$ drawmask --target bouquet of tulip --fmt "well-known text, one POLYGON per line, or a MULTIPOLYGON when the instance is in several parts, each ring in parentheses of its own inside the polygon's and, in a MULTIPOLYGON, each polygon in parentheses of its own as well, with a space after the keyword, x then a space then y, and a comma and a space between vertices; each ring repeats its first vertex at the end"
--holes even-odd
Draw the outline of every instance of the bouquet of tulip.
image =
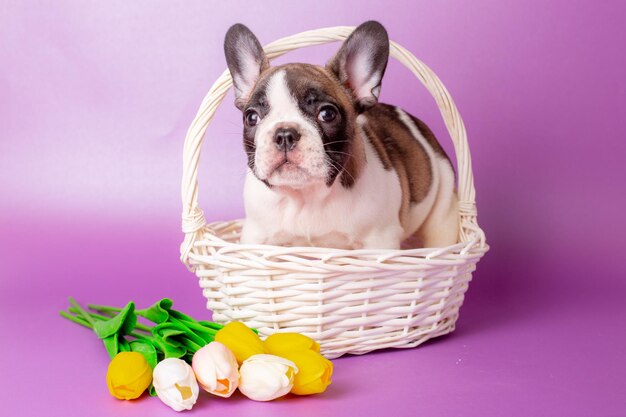
POLYGON ((198 321, 172 308, 173 300, 163 299, 146 309, 136 310, 132 301, 122 308, 88 304, 89 312, 70 297, 71 307, 60 315, 76 323, 92 329, 103 342, 111 360, 107 373, 107 386, 114 397, 127 400, 137 398, 152 385, 151 392, 176 411, 191 409, 199 396, 199 387, 216 396, 230 397, 237 388, 247 397, 259 401, 269 401, 288 394, 307 395, 324 392, 331 381, 333 365, 319 353, 319 344, 306 336, 295 333, 282 333, 271 335, 263 342, 254 330, 239 322, 231 322, 225 326, 207 321, 198 321), (152 327, 137 322, 140 316, 154 323, 152 327))

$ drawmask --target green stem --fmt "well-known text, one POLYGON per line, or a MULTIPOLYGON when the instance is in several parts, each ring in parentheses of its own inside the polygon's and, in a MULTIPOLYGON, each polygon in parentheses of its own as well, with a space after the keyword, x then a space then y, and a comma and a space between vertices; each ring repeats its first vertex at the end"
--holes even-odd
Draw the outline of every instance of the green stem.
MULTIPOLYGON (((170 317, 170 322, 180 327, 185 330, 185 334, 186 338, 192 341, 197 345, 204 346, 208 341, 206 340, 200 335, 195 332, 193 328, 199 326, 195 326, 196 322, 192 322, 186 321, 184 322, 173 317, 170 317)), ((205 329, 201 329, 202 332, 205 329)))
POLYGON ((107 306, 92 304, 87 304, 88 308, 98 311, 103 312, 119 312, 123 309, 115 307, 107 306))
POLYGON ((187 327, 193 330, 196 330, 201 332, 213 334, 213 335, 217 333, 217 331, 210 327, 208 327, 196 321, 192 322, 187 321, 183 322, 187 327))
MULTIPOLYGON (((170 319, 167 321, 174 321, 171 319, 177 319, 182 321, 190 327, 195 326, 192 330, 196 330, 205 332, 212 336, 213 336, 224 326, 220 324, 212 322, 195 320, 195 319, 176 310, 170 310, 170 319), (188 323, 194 323, 190 326, 188 323)), ((123 309, 116 307, 93 304, 87 304, 88 308, 104 313, 112 313, 114 314, 119 312, 123 309)), ((141 330, 150 331, 151 327, 144 326, 139 323, 136 327, 141 330)), ((136 314, 145 318, 145 316, 136 310, 136 314)), ((255 329, 252 330, 256 333, 255 329)))
MULTIPOLYGON (((87 313, 93 318, 103 321, 111 319, 111 317, 100 315, 96 313, 88 312, 87 313)), ((151 331, 151 327, 144 325, 140 323, 136 323, 135 328, 138 330, 144 331, 150 333, 151 331)), ((70 306, 69 311, 71 312, 76 313, 80 312, 75 308, 70 306)))
POLYGON ((144 325, 140 323, 136 323, 135 328, 138 330, 144 331, 150 333, 152 328, 148 326, 144 325))
MULTIPOLYGON (((109 320, 110 318, 111 317, 107 317, 94 313, 90 312, 86 312, 93 318, 99 320, 109 320)), ((67 310, 71 313, 75 313, 75 314, 79 313, 77 309, 73 307, 71 307, 67 310)))
POLYGON ((188 337, 183 337, 181 341, 183 345, 194 353, 198 350, 204 346, 205 345, 200 345, 195 342, 188 337))
POLYGON ((144 335, 134 332, 132 332, 128 335, 134 337, 137 339, 149 341, 150 341, 154 338, 144 335))
POLYGON ((94 319, 79 305, 73 297, 69 297, 69 301, 70 303, 86 321, 90 324, 92 328, 94 327, 95 323, 94 319))
POLYGON ((205 321, 197 321, 198 324, 208 329, 214 330, 216 332, 220 330, 224 327, 224 325, 213 322, 205 321))
MULTIPOLYGON (((61 311, 60 314, 63 317, 73 322, 88 328, 92 329, 92 327, 86 322, 82 316, 76 316, 69 313, 65 311, 61 311)), ((138 339, 148 341, 150 341, 154 338, 134 332, 132 332, 128 335, 138 339)), ((76 308, 69 308, 70 312, 75 312, 76 308)), ((97 316, 98 315, 91 315, 97 317, 97 316)), ((108 318, 102 318, 105 320, 108 318)))
POLYGON ((65 311, 60 311, 60 315, 65 318, 73 322, 88 328, 93 329, 83 318, 72 315, 65 311))
POLYGON ((100 311, 104 317, 111 318, 115 317, 120 312, 106 311, 100 311))

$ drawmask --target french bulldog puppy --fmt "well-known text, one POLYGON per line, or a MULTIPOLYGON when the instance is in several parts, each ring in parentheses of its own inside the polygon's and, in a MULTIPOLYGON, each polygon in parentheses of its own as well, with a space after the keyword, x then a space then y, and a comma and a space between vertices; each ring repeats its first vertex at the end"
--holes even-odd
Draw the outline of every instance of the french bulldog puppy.
POLYGON ((233 81, 236 105, 243 113, 243 143, 249 161, 244 190, 246 217, 241 234, 241 243, 289 246, 312 246, 349 249, 397 249, 405 239, 413 235, 426 247, 448 246, 457 242, 459 225, 454 170, 447 156, 431 131, 423 122, 399 108, 378 102, 382 79, 388 62, 389 40, 385 29, 379 22, 369 21, 356 28, 325 67, 300 63, 270 66, 259 41, 246 26, 237 23, 227 31, 224 46, 226 59, 233 81))

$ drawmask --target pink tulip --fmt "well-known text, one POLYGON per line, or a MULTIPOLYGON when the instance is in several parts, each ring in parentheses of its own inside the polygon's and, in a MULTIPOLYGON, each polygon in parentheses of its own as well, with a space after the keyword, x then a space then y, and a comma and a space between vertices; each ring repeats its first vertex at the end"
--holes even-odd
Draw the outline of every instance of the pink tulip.
POLYGON ((192 361, 192 367, 198 382, 203 389, 212 394, 223 397, 230 397, 237 387, 239 379, 238 364, 234 354, 226 346, 221 343, 214 341, 200 349, 194 354, 192 361))

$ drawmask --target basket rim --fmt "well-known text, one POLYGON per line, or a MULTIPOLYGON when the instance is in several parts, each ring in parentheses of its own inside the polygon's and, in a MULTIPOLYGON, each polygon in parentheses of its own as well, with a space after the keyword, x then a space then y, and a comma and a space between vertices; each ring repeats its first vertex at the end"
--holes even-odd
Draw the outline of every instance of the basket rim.
MULTIPOLYGON (((215 252, 208 256, 218 257, 225 256, 234 256, 243 251, 249 256, 257 257, 266 261, 275 258, 293 257, 310 262, 313 257, 324 263, 341 260, 355 259, 382 264, 394 263, 415 266, 415 259, 428 263, 443 263, 458 262, 458 258, 469 260, 473 259, 477 262, 489 249, 488 244, 480 245, 480 236, 475 236, 470 240, 443 247, 433 248, 387 249, 341 249, 311 246, 296 246, 290 247, 262 244, 242 244, 224 239, 215 229, 239 227, 242 221, 241 219, 226 221, 215 221, 206 225, 201 235, 193 244, 194 249, 211 246, 215 252), (400 258, 407 258, 411 261, 399 262, 400 258)), ((208 255, 192 252, 189 256, 198 260, 208 255)))
MULTIPOLYGON (((227 68, 213 85, 203 100, 197 113, 187 132, 183 152, 183 173, 181 185, 181 193, 183 205, 182 220, 182 231, 186 234, 181 246, 181 260, 191 271, 195 269, 190 258, 194 249, 207 233, 222 247, 222 254, 228 248, 235 247, 239 250, 261 250, 273 253, 307 253, 315 249, 327 252, 343 251, 344 256, 358 256, 360 251, 373 252, 392 258, 398 254, 409 257, 414 252, 416 257, 424 251, 433 254, 449 252, 458 249, 458 255, 485 253, 489 248, 485 240, 485 235, 477 222, 477 214, 470 153, 467 141, 467 134, 461 117, 448 91, 433 71, 420 61, 409 51, 390 39, 390 55, 411 71, 431 94, 438 106, 453 143, 457 161, 457 192, 459 196, 460 242, 443 248, 342 250, 327 248, 299 247, 287 247, 268 245, 244 245, 224 240, 211 233, 211 225, 222 223, 231 224, 238 221, 224 222, 214 222, 208 225, 203 212, 198 206, 198 170, 201 147, 208 125, 232 84, 230 72, 227 68)), ((345 40, 356 27, 338 26, 306 31, 282 38, 273 42, 264 47, 267 57, 271 60, 294 49, 345 40)), ((435 255, 425 255, 434 258, 435 255)))

